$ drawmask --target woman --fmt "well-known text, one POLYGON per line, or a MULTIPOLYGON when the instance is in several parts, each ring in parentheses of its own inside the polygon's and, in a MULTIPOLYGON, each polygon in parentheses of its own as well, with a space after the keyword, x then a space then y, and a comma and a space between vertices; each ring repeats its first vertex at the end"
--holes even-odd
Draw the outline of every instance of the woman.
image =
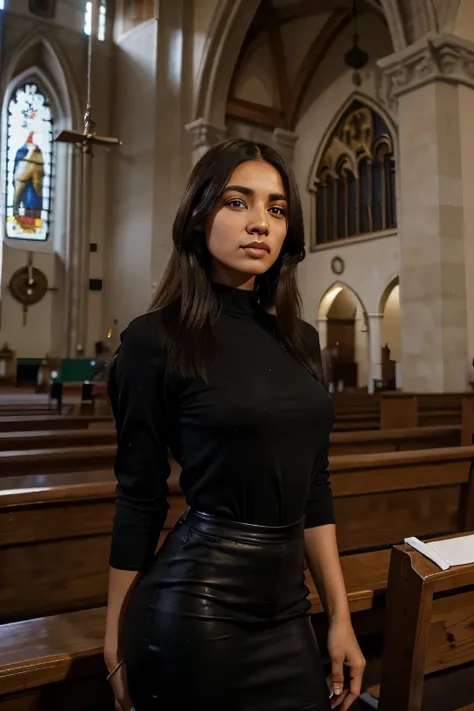
POLYGON ((332 404, 323 384, 318 333, 300 318, 295 268, 305 255, 302 211, 294 177, 280 156, 268 146, 232 139, 212 147, 196 165, 174 222, 174 249, 151 311, 133 321, 125 332, 110 379, 110 393, 118 432, 117 503, 111 554, 105 658, 120 711, 181 711, 192 708, 221 711, 325 711, 337 705, 346 711, 360 692, 364 661, 352 628, 338 554, 327 466, 328 439, 333 419, 332 404), (332 661, 332 703, 311 624, 303 572, 305 555, 329 618, 328 648, 332 661), (155 555, 158 538, 167 515, 168 449, 182 468, 180 482, 189 507, 155 555), (350 687, 344 691, 344 664, 350 668, 350 687))

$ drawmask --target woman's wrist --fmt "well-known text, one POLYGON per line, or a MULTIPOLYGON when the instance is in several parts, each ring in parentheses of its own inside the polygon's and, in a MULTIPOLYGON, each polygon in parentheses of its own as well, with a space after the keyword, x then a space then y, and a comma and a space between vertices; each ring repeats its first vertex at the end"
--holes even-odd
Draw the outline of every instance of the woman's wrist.
POLYGON ((329 623, 330 625, 334 624, 351 623, 351 615, 347 597, 345 594, 343 599, 336 601, 328 601, 326 611, 329 623))
POLYGON ((104 657, 105 663, 109 672, 120 662, 123 657, 118 646, 119 645, 108 645, 106 644, 104 648, 104 657))

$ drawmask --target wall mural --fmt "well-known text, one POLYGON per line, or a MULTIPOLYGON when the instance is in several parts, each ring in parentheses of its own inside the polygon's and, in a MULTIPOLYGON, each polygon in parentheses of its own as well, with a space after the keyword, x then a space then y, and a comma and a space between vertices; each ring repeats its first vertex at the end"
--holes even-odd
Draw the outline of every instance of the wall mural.
POLYGON ((9 103, 6 157, 6 234, 8 238, 44 241, 48 238, 51 207, 52 177, 53 125, 52 113, 48 100, 35 83, 26 83, 16 88, 9 103))

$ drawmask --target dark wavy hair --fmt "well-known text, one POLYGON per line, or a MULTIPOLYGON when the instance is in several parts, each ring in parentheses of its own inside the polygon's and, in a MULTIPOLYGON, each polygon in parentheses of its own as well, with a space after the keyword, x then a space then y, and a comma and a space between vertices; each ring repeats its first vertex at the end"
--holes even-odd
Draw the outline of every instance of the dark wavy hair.
POLYGON ((195 165, 176 215, 173 227, 173 251, 152 303, 151 309, 162 309, 162 320, 170 370, 185 378, 201 377, 206 380, 214 343, 212 324, 219 312, 220 304, 218 295, 211 289, 210 258, 202 226, 206 217, 216 206, 233 171, 242 163, 248 161, 263 161, 273 166, 281 176, 287 198, 287 214, 288 230, 278 259, 265 274, 256 276, 256 287, 262 309, 274 307, 276 311, 276 325, 275 334, 285 351, 307 368, 315 378, 324 382, 319 345, 316 338, 311 337, 312 330, 300 320, 301 301, 296 282, 296 267, 305 257, 303 216, 298 189, 293 173, 282 157, 272 148, 264 144, 241 139, 232 139, 215 144, 195 165))

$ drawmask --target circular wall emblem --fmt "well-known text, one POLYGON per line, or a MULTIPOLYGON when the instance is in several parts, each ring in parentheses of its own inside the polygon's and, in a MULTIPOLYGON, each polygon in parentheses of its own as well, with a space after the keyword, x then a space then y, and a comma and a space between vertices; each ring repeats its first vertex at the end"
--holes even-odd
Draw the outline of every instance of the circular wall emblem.
POLYGON ((341 257, 334 257, 331 262, 331 268, 334 274, 339 275, 341 275, 344 271, 345 267, 344 262, 341 257))

